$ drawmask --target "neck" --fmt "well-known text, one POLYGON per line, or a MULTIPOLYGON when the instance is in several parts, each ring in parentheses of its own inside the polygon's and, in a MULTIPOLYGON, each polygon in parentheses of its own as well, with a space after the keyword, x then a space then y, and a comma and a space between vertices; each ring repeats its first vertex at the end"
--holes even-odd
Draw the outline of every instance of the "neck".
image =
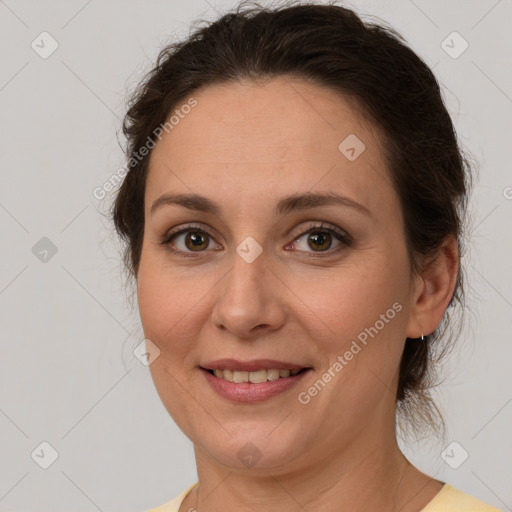
POLYGON ((420 472, 409 463, 398 447, 393 429, 383 433, 375 432, 375 428, 368 427, 353 437, 337 453, 332 451, 332 441, 326 440, 325 446, 315 446, 315 453, 306 454, 302 461, 278 468, 242 470, 232 469, 220 464, 196 445, 195 450, 199 482, 183 503, 180 512, 191 508, 210 512, 253 511, 312 510, 335 511, 342 507, 355 512, 378 510, 407 512, 420 510, 441 489, 441 483, 420 472))

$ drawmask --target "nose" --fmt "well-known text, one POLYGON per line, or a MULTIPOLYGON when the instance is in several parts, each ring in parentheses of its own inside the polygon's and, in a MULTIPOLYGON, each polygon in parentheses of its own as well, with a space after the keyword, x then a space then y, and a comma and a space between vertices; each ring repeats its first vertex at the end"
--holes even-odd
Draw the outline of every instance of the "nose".
POLYGON ((250 264, 234 252, 232 266, 223 280, 221 286, 216 287, 217 298, 212 311, 212 322, 216 328, 229 332, 235 337, 243 339, 253 339, 279 329, 283 326, 286 320, 288 309, 285 302, 285 286, 270 266, 264 252, 250 264))

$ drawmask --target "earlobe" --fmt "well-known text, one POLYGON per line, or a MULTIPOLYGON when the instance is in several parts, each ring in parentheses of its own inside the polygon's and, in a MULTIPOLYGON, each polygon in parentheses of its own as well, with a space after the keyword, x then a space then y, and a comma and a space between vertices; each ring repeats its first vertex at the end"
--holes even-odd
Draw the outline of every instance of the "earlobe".
POLYGON ((456 238, 452 235, 448 235, 443 242, 435 257, 426 264, 419 278, 421 283, 418 287, 418 292, 414 294, 411 306, 411 312, 407 329, 407 338, 417 338, 432 333, 438 326, 452 298, 456 286, 459 268, 459 250, 456 238))

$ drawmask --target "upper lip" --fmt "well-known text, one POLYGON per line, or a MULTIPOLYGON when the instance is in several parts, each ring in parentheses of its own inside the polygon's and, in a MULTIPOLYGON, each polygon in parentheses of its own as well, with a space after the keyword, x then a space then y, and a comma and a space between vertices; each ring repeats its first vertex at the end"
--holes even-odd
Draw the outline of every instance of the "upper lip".
POLYGON ((280 369, 299 370, 307 367, 307 366, 289 362, 270 359, 255 359, 248 361, 239 361, 239 360, 224 358, 226 359, 220 359, 202 364, 201 367, 205 369, 217 370, 248 371, 255 371, 263 369, 280 369))

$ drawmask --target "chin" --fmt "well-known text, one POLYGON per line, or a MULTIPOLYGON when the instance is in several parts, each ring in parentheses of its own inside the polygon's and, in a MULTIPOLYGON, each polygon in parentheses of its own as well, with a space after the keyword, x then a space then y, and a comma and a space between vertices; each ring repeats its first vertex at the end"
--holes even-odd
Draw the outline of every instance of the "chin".
POLYGON ((221 434, 219 438, 211 437, 211 429, 203 438, 200 433, 191 439, 193 443, 206 453, 208 457, 212 457, 219 463, 234 470, 250 470, 256 472, 260 470, 269 471, 276 470, 281 467, 290 465, 303 453, 304 447, 303 439, 295 436, 288 432, 276 432, 268 434, 271 430, 265 424, 265 428, 246 429, 245 432, 239 432, 234 434, 226 427, 231 436, 221 429, 221 434))

